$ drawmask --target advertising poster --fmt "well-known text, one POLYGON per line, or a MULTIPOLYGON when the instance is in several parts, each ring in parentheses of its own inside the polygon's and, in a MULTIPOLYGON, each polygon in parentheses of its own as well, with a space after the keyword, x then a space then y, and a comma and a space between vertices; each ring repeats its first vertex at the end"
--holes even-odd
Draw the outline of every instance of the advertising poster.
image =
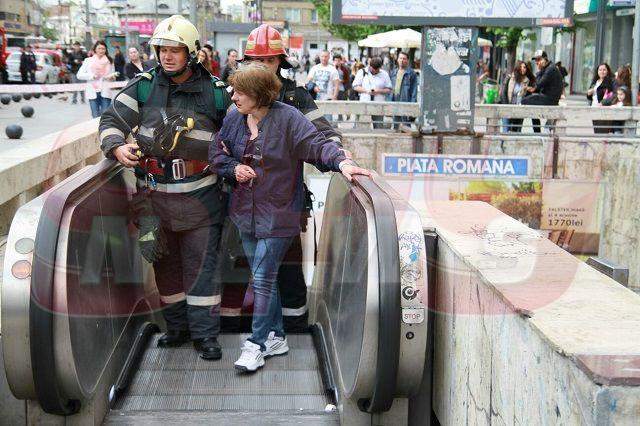
POLYGON ((432 177, 428 178, 388 177, 387 182, 404 198, 408 199, 416 210, 424 209, 429 201, 459 200, 480 201, 487 202, 499 210, 533 229, 540 230, 552 241, 571 253, 578 254, 596 254, 598 250, 599 234, 601 215, 598 202, 602 184, 598 182, 582 182, 546 179, 484 179, 480 177, 432 177))

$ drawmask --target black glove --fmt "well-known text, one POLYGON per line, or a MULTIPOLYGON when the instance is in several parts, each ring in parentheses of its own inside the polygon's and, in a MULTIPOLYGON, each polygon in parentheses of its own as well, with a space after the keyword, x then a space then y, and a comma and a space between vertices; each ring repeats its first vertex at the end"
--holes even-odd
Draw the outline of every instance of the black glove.
POLYGON ((161 259, 169 253, 166 237, 162 229, 160 218, 154 214, 150 193, 148 190, 140 189, 138 193, 134 195, 130 205, 130 209, 133 221, 139 230, 139 235, 138 240, 142 256, 149 262, 153 263, 161 259))

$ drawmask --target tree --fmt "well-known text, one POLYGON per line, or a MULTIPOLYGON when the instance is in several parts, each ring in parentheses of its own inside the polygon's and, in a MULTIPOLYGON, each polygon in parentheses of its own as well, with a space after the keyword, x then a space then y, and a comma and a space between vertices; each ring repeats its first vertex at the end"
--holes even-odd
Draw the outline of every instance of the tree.
POLYGON ((500 47, 506 50, 507 54, 507 70, 513 69, 515 62, 517 46, 521 40, 536 40, 536 34, 528 29, 520 27, 508 27, 504 28, 498 27, 489 27, 485 30, 489 33, 496 35, 497 39, 494 47, 500 47))
POLYGON ((59 38, 59 34, 57 29, 44 25, 42 27, 41 33, 42 31, 42 36, 49 40, 53 41, 57 41, 59 38))

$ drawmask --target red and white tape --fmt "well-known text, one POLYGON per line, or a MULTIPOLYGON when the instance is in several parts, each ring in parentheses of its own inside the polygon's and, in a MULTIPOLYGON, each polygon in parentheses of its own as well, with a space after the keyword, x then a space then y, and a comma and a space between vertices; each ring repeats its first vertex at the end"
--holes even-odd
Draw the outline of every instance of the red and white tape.
MULTIPOLYGON (((87 88, 87 83, 73 83, 71 84, 33 84, 25 85, 21 84, 9 85, 0 85, 0 94, 29 93, 47 93, 74 92, 83 91, 87 88)), ((103 84, 112 89, 118 89, 123 87, 128 83, 125 81, 120 81, 116 82, 104 82, 103 84)))

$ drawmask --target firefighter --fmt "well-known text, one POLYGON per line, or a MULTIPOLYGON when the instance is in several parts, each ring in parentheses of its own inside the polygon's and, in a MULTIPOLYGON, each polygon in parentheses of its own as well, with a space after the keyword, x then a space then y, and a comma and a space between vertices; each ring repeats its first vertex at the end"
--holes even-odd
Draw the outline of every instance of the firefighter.
MULTIPOLYGON (((342 148, 342 135, 327 120, 320 111, 308 91, 303 87, 297 85, 295 81, 282 77, 280 69, 289 69, 297 65, 294 59, 289 57, 284 48, 281 35, 277 30, 267 24, 263 24, 251 32, 248 38, 244 54, 243 61, 260 61, 278 76, 282 84, 278 100, 294 107, 304 114, 325 137, 329 141, 335 142, 342 148)), ((281 296, 285 331, 290 333, 305 332, 308 327, 307 290, 302 269, 302 246, 299 234, 293 240, 280 268, 277 278, 281 296)), ((306 220, 309 216, 309 212, 311 201, 311 194, 305 186, 305 194, 307 214, 302 217, 303 222, 302 230, 306 231, 306 220)), ((350 158, 348 151, 343 152, 350 158)))
POLYGON ((138 191, 131 204, 139 231, 139 243, 142 254, 153 266, 168 331, 157 341, 160 347, 180 346, 190 340, 203 359, 221 359, 221 348, 217 340, 220 329, 220 281, 217 275, 217 262, 222 224, 226 211, 226 196, 216 175, 210 172, 206 161, 209 146, 220 126, 231 102, 224 83, 212 76, 196 60, 198 32, 194 25, 181 16, 175 15, 164 20, 157 26, 149 43, 154 49, 159 62, 157 67, 136 77, 115 97, 111 106, 101 117, 99 129, 101 148, 107 157, 115 159, 127 167, 135 167, 138 191), (125 141, 131 133, 135 142, 125 141))

